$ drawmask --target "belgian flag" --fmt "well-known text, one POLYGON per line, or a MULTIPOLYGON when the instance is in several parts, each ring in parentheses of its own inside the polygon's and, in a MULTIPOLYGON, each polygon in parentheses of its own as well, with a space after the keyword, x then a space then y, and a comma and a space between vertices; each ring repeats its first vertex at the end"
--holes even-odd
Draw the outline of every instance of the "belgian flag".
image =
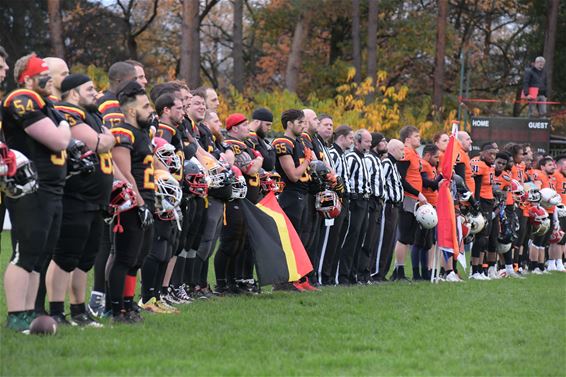
POLYGON ((279 205, 274 193, 270 193, 255 205, 246 199, 242 200, 242 207, 247 225, 249 243, 254 252, 258 276, 260 285, 265 285, 296 281, 314 270, 305 249, 294 227, 279 205))

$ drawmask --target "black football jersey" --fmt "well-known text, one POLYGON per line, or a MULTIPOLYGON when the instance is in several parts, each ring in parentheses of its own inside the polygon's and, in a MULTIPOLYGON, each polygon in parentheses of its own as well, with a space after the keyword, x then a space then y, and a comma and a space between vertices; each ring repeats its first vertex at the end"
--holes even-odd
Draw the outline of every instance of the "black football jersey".
MULTIPOLYGON (((69 178, 66 182, 64 191, 64 195, 76 198, 92 205, 93 209, 105 209, 109 202, 113 181, 113 166, 112 157, 110 152, 98 153, 98 162, 93 173, 86 175, 76 175, 69 178)), ((87 125, 99 134, 103 133, 102 128, 102 121, 98 113, 94 113, 88 112, 74 105, 63 102, 54 107, 65 116, 71 127, 71 128, 81 124, 87 125)))
POLYGON ((269 172, 273 171, 275 168, 276 152, 272 145, 268 143, 263 139, 258 136, 255 132, 250 132, 250 135, 246 142, 251 148, 259 152, 262 156, 264 158, 262 166, 263 169, 269 172))
POLYGON ((50 118, 57 126, 60 121, 65 119, 63 115, 56 110, 51 102, 37 93, 27 89, 17 89, 9 94, 5 99, 2 106, 3 129, 6 141, 9 148, 17 150, 22 153, 32 161, 37 169, 39 188, 55 194, 62 195, 67 171, 66 160, 66 150, 55 153, 48 148, 31 137, 25 132, 25 128, 46 117, 50 118))
POLYGON ((305 147, 300 137, 294 140, 286 136, 281 137, 273 140, 272 144, 276 152, 277 157, 275 170, 280 174, 285 185, 285 189, 300 191, 306 193, 308 189, 311 178, 308 173, 308 169, 306 170, 297 182, 291 182, 285 173, 280 163, 279 157, 286 155, 290 155, 294 162, 294 166, 297 167, 304 161, 305 154, 304 153, 305 147))
POLYGON ((127 123, 123 123, 118 127, 114 127, 111 131, 116 139, 116 147, 123 147, 129 149, 131 154, 131 173, 135 180, 138 189, 143 199, 152 212, 154 211, 155 195, 154 173, 153 160, 154 158, 149 134, 147 130, 138 129, 127 123))
POLYGON ((260 181, 258 173, 250 175, 246 173, 252 160, 255 159, 255 155, 249 146, 244 142, 229 136, 225 140, 225 142, 233 152, 235 156, 235 164, 242 172, 246 180, 247 188, 247 193, 246 198, 254 204, 258 202, 261 194, 260 187, 260 181))
POLYGON ((109 91, 106 91, 103 96, 99 99, 98 104, 98 110, 101 114, 103 125, 109 129, 121 125, 125 121, 125 117, 120 108, 118 100, 115 94, 109 91))

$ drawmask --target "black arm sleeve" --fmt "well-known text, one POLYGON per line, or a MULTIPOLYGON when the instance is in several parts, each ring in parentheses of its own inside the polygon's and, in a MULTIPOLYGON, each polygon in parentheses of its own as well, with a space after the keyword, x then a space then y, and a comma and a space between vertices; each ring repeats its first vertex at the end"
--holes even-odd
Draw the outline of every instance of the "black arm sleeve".
POLYGON ((465 182, 465 164, 463 163, 457 163, 455 166, 454 170, 456 174, 462 178, 465 182))
POLYGON ((480 198, 481 186, 482 176, 474 176, 475 186, 474 198, 478 199, 480 198))
POLYGON ((401 181, 404 191, 416 196, 418 196, 420 192, 407 182, 405 178, 407 173, 408 168, 410 164, 410 161, 398 161, 397 164, 398 171, 401 177, 401 181))
POLYGON ((428 188, 435 190, 438 190, 438 185, 439 181, 443 178, 440 176, 438 177, 434 180, 430 180, 425 172, 421 172, 421 176, 423 181, 423 187, 428 188))

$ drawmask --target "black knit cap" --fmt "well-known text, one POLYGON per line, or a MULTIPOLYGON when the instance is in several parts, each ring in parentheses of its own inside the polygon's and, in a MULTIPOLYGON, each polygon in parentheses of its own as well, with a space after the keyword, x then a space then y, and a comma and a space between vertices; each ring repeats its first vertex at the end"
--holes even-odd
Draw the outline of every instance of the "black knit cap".
POLYGON ((62 81, 61 86, 61 92, 64 93, 72 89, 74 89, 92 80, 87 75, 81 74, 70 74, 62 81))
POLYGON ((378 132, 373 132, 371 133, 372 139, 371 148, 374 148, 385 138, 383 134, 378 132))
POLYGON ((265 108, 259 108, 253 111, 252 118, 253 120, 257 120, 269 122, 273 122, 273 115, 271 111, 265 108))

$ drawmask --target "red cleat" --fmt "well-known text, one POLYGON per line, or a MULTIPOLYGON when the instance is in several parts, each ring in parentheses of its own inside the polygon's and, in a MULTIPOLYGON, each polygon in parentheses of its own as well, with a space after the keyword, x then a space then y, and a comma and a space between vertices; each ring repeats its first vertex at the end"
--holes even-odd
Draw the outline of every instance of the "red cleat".
POLYGON ((295 290, 299 292, 303 292, 307 289, 303 286, 303 283, 301 283, 298 281, 292 283, 294 290, 295 290))
POLYGON ((309 291, 318 291, 321 290, 313 286, 309 283, 308 279, 306 280, 301 285, 301 286, 304 290, 309 291))

